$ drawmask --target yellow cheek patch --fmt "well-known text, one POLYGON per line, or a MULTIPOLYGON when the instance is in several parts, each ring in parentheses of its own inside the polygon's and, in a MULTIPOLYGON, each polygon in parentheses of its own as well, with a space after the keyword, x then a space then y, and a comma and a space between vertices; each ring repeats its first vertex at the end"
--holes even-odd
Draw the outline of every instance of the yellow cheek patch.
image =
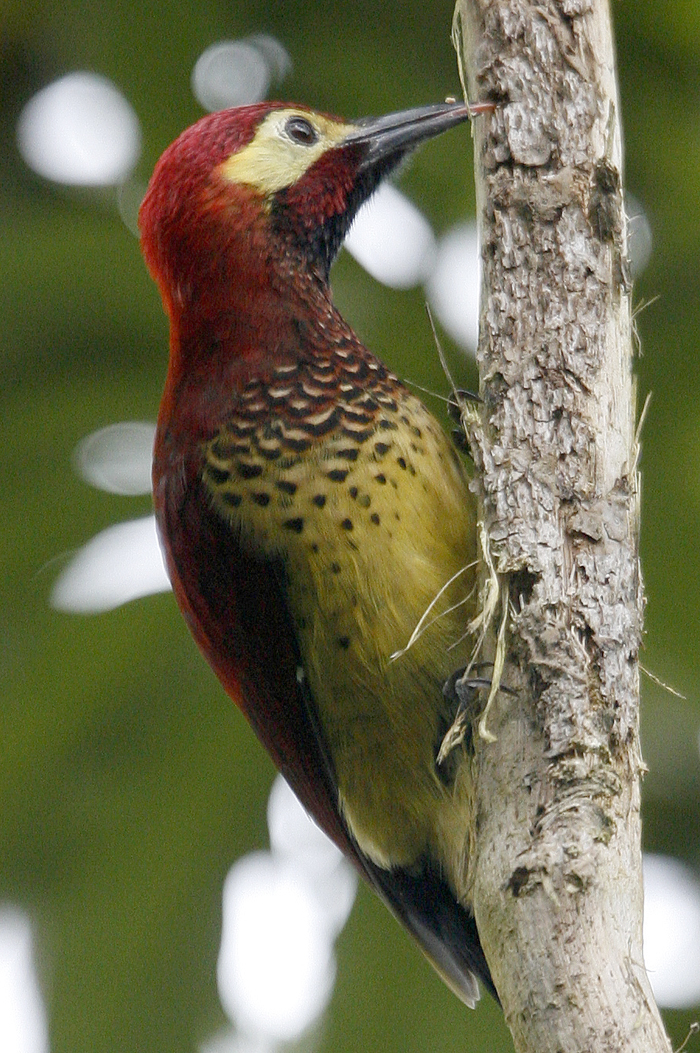
POLYGON ((353 125, 333 121, 321 115, 291 108, 271 112, 260 125, 252 141, 220 165, 218 169, 228 182, 249 185, 266 197, 270 196, 293 184, 328 150, 338 145, 354 129, 353 125), (317 135, 316 141, 309 145, 297 142, 285 130, 290 117, 302 118, 311 124, 317 135))

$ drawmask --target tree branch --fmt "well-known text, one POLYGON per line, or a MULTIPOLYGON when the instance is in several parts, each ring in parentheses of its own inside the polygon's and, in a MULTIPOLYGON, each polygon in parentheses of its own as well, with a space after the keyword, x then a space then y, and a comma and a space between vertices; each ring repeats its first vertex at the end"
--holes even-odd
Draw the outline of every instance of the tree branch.
MULTIPOLYGON (((475 738, 475 817, 470 878, 478 927, 517 1051, 670 1051, 643 965, 639 781, 643 769, 638 738, 638 666, 643 601, 638 562, 638 486, 629 287, 621 180, 621 143, 612 40, 607 0, 458 0, 456 22, 470 99, 498 101, 497 111, 474 122, 483 267, 479 362, 483 411, 470 433, 489 547, 508 617, 503 685, 518 692, 498 691, 475 738)), ((496 629, 491 630, 491 656, 497 655, 496 629)))

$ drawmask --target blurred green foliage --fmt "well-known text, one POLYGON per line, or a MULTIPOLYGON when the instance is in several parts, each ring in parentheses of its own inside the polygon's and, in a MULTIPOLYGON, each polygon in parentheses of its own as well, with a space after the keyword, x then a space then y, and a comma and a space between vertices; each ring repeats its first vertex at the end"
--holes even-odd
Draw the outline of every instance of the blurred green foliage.
MULTIPOLYGON (((291 54, 295 69, 283 86, 284 96, 353 117, 436 100, 460 90, 449 36, 450 0, 407 0, 391 6, 372 2, 161 0, 138 6, 122 0, 4 0, 0 13, 0 293, 3 336, 0 357, 2 479, 0 551, 0 897, 24 905, 37 921, 41 968, 50 1007, 52 1053, 188 1051, 223 1023, 214 982, 222 878, 237 855, 266 843, 265 810, 272 767, 196 651, 169 595, 145 599, 108 614, 84 618, 51 611, 47 594, 67 554, 105 526, 149 511, 149 498, 120 498, 91 489, 71 471, 71 452, 82 435, 118 420, 155 418, 165 368, 167 333, 158 297, 111 196, 66 190, 44 183, 25 168, 15 149, 15 126, 20 109, 37 89, 62 73, 85 68, 111 77, 133 103, 145 137, 138 175, 145 182, 161 149, 201 113, 188 85, 192 66, 206 45, 260 31, 275 34, 291 54)), ((638 364, 640 398, 654 393, 643 436, 643 561, 649 600, 644 665, 689 696, 684 704, 645 680, 643 736, 650 772, 645 785, 645 846, 700 864, 699 615, 700 417, 698 254, 700 243, 700 7, 695 0, 622 0, 614 5, 626 146, 627 186, 644 204, 654 233, 653 259, 635 289, 643 354, 638 364)), ((379 903, 363 892, 339 944, 339 979, 322 1041, 322 1050, 507 1050, 511 1042, 493 1002, 469 1015, 441 984, 379 903)), ((401 373, 438 392, 446 392, 418 290, 404 295, 378 286, 346 255, 333 273, 337 298, 366 341, 401 373)), ((402 183, 440 232, 468 213, 472 191, 461 136, 453 134, 424 148, 404 175, 402 183)), ((460 383, 476 384, 475 369, 445 340, 460 383)), ((677 1046, 691 1017, 678 1013, 667 1016, 677 1046)))

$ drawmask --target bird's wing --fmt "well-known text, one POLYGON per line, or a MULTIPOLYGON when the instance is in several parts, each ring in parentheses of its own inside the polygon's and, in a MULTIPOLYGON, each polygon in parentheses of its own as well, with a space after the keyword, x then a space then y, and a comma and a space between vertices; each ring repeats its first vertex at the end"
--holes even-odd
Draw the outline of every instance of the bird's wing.
POLYGON ((459 904, 437 870, 427 868, 415 875, 399 868, 381 870, 361 852, 340 815, 335 777, 304 674, 296 636, 287 604, 283 565, 243 552, 230 525, 213 508, 198 471, 179 471, 162 477, 155 489, 158 520, 174 591, 197 642, 232 698, 236 701, 273 760, 307 811, 370 883, 414 937, 447 984, 469 1005, 474 1005, 479 996, 475 975, 496 995, 473 917, 459 904))

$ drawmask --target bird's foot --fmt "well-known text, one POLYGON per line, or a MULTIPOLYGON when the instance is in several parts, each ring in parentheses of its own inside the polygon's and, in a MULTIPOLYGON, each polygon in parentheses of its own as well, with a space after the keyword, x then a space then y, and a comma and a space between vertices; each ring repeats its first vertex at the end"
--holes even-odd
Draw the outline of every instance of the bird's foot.
POLYGON ((476 676, 465 676, 466 667, 453 672, 443 686, 443 695, 454 708, 454 715, 451 724, 443 737, 435 760, 438 766, 444 765, 450 754, 459 746, 463 744, 468 751, 472 746, 472 723, 478 712, 478 698, 480 690, 491 687, 491 681, 487 678, 476 676))
MULTIPOLYGON (((454 716, 451 724, 442 739, 435 761, 438 766, 444 765, 452 752, 462 743, 467 750, 471 750, 473 741, 472 728, 473 722, 480 712, 479 697, 480 691, 492 688, 492 680, 483 676, 464 675, 474 669, 488 668, 492 663, 483 663, 479 666, 462 668, 454 672, 443 685, 443 695, 454 707, 454 716)), ((498 689, 512 695, 516 692, 501 683, 498 689)))

